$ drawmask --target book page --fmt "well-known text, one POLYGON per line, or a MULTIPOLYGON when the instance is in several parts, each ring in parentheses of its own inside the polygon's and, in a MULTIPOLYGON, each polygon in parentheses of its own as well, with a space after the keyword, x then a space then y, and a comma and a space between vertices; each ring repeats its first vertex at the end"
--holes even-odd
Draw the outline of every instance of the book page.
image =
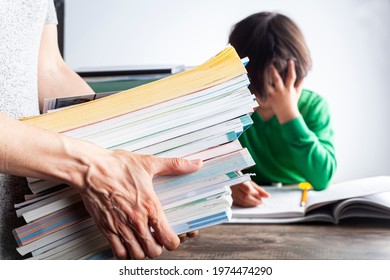
POLYGON ((301 207, 300 204, 302 192, 297 186, 279 187, 263 187, 270 194, 270 198, 263 199, 263 203, 256 207, 246 208, 242 208, 235 206, 232 207, 233 213, 233 218, 276 218, 281 217, 285 218, 290 217, 300 217, 304 216, 304 207, 301 207))
POLYGON ((247 223, 260 224, 289 224, 293 223, 314 222, 322 222, 335 223, 334 219, 333 218, 329 213, 316 212, 314 213, 310 213, 310 215, 297 217, 292 217, 270 218, 237 218, 233 217, 229 222, 230 223, 238 223, 236 224, 242 223, 249 224, 247 223))
POLYGON ((390 219, 390 191, 386 192, 378 193, 371 195, 348 199, 338 203, 334 210, 333 214, 337 221, 341 219, 353 217, 362 217, 379 218, 383 218, 390 219))
POLYGON ((332 184, 325 190, 321 191, 310 191, 308 195, 307 206, 307 210, 317 208, 324 204, 330 203, 334 201, 363 196, 370 195, 387 191, 390 191, 390 176, 379 176, 377 177, 372 177, 353 180, 332 184))

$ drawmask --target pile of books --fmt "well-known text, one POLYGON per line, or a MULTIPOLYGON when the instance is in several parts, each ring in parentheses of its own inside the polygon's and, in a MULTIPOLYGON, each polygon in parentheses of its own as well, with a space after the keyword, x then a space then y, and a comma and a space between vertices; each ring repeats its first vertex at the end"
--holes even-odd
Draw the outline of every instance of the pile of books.
MULTIPOLYGON (((237 139, 243 131, 252 124, 250 115, 257 106, 256 100, 248 89, 249 83, 243 63, 232 46, 227 46, 224 50, 203 64, 193 69, 135 88, 92 101, 38 116, 21 120, 34 125, 73 137, 90 141, 106 149, 123 149, 137 153, 150 154, 161 157, 179 157, 204 160, 204 165, 199 171, 189 174, 177 176, 159 176, 153 179, 153 185, 167 218, 175 233, 179 234, 219 224, 230 220, 232 203, 230 186, 250 180, 249 175, 243 175, 240 171, 254 164, 250 153, 241 146, 237 139)), ((94 222, 85 209, 80 196, 72 187, 53 182, 28 178, 28 182, 33 195, 26 196, 27 200, 15 205, 18 216, 24 218, 27 224, 15 229, 14 235, 18 245, 17 249, 20 254, 25 255, 31 253, 33 259, 85 259, 106 258, 110 256, 109 244, 96 228, 94 222)))

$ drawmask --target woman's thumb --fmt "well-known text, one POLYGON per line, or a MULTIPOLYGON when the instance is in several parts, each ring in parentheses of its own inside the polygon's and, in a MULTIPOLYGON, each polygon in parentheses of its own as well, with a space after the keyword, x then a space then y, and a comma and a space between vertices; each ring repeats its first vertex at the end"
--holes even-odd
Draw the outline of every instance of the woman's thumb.
POLYGON ((157 159, 154 165, 154 170, 152 170, 153 174, 156 175, 174 175, 185 174, 194 172, 198 170, 202 167, 203 163, 203 161, 199 159, 200 160, 188 160, 180 158, 159 158, 157 159))

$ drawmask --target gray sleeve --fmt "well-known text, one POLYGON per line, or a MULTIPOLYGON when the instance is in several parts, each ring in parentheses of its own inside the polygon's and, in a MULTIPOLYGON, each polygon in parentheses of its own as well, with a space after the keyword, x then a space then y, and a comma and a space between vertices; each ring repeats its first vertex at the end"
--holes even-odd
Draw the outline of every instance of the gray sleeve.
POLYGON ((45 24, 58 24, 57 16, 54 4, 54 0, 48 0, 48 7, 45 22, 45 24))

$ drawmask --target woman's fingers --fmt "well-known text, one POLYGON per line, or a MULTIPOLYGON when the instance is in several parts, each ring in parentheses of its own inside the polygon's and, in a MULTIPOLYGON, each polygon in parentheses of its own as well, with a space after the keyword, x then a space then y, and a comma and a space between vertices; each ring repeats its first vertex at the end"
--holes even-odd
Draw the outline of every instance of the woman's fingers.
POLYGON ((130 256, 127 249, 125 245, 122 241, 118 234, 114 233, 104 234, 105 230, 101 229, 100 228, 101 231, 108 241, 110 245, 114 255, 116 259, 121 259, 119 260, 125 259, 129 259, 130 256))
POLYGON ((118 226, 118 230, 120 234, 121 240, 123 244, 126 248, 129 255, 131 259, 141 259, 145 258, 146 254, 147 251, 149 255, 151 253, 146 250, 145 251, 143 247, 140 243, 139 240, 136 236, 131 228, 126 224, 122 224, 118 226))
POLYGON ((200 169, 203 164, 203 160, 188 160, 180 158, 165 158, 151 157, 151 159, 146 158, 146 161, 150 163, 146 165, 149 170, 152 176, 157 175, 185 174, 194 172, 200 169))
POLYGON ((153 229, 156 237, 160 244, 161 244, 168 250, 175 250, 180 244, 180 240, 174 232, 168 222, 166 217, 161 208, 155 213, 157 214, 150 217, 149 224, 153 229))

